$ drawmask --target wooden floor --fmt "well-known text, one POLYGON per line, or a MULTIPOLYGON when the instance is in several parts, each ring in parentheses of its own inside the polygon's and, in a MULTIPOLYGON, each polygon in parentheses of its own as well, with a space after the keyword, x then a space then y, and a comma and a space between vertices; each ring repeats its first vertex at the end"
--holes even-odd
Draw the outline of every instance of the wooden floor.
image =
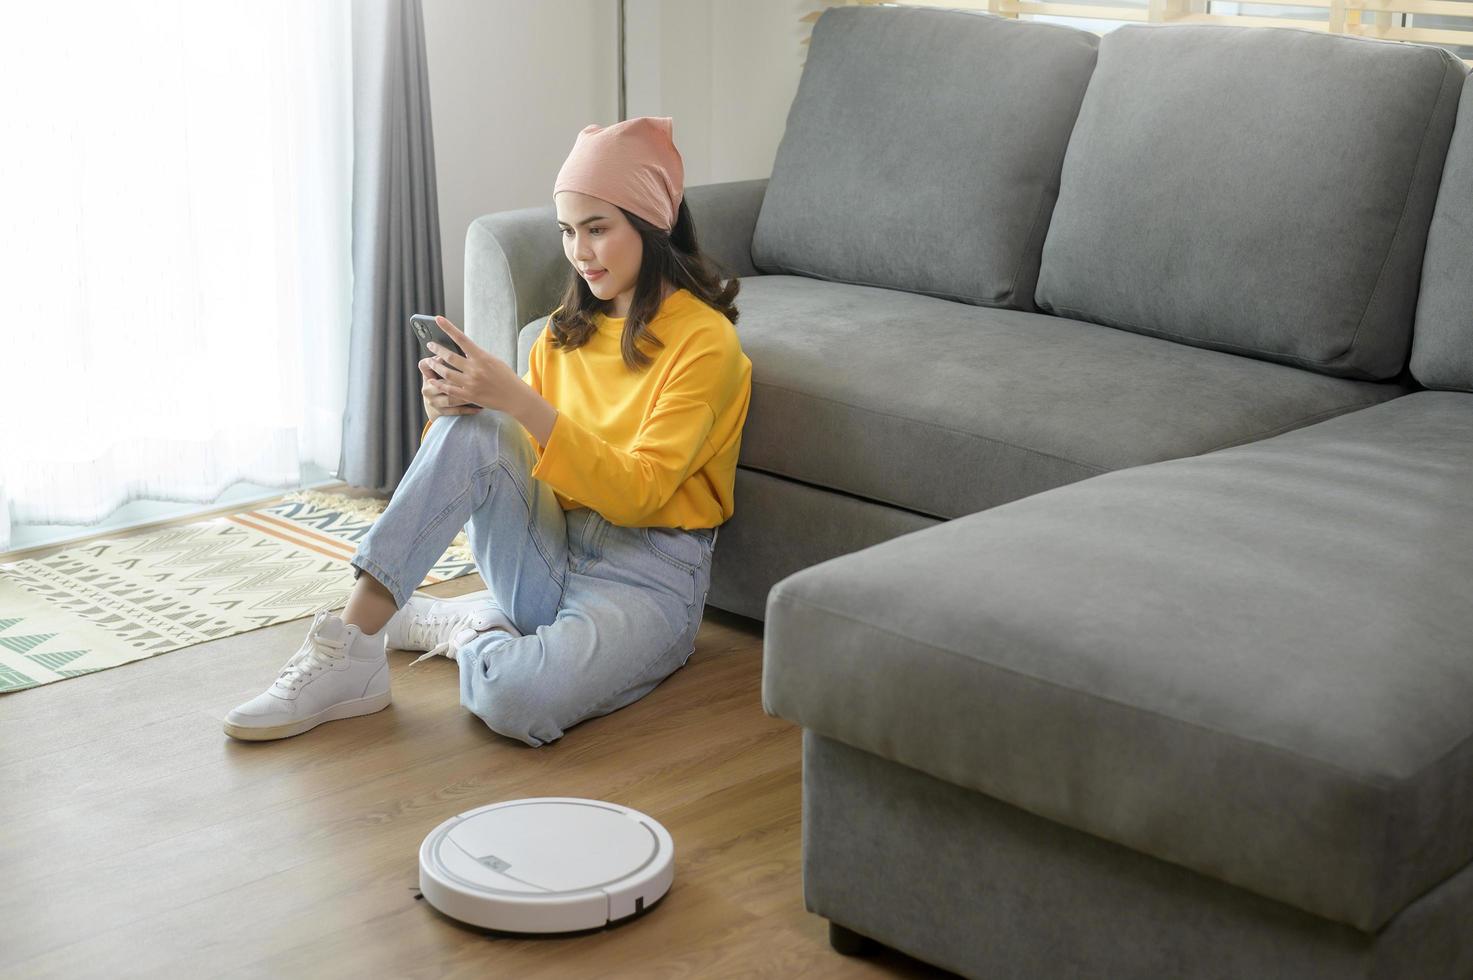
MULTIPOLYGON (((437 657, 411 668, 412 653, 390 652, 393 704, 375 715, 330 723, 277 743, 242 743, 223 734, 220 721, 229 709, 263 690, 306 634, 303 619, 0 697, 0 977, 136 976, 387 977, 779 976, 792 977, 951 976, 890 950, 870 959, 846 959, 828 946, 826 921, 802 906, 799 728, 761 709, 761 623, 708 608, 693 659, 638 703, 568 729, 563 738, 537 749, 498 735, 458 704, 457 665, 437 657), (667 826, 677 846, 674 884, 662 901, 642 917, 601 931, 560 938, 509 938, 461 926, 417 898, 417 846, 429 831, 454 813, 499 800, 546 795, 603 798, 647 812, 667 826)), ((424 590, 451 596, 484 587, 475 575, 424 590)))

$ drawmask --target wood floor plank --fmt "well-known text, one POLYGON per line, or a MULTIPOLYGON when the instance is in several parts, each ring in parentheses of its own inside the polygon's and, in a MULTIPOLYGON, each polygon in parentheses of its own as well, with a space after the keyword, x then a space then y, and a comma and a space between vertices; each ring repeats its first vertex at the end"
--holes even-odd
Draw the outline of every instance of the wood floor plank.
MULTIPOLYGON (((458 667, 439 657, 411 668, 412 654, 391 652, 392 705, 374 715, 330 723, 291 739, 256 744, 233 741, 220 730, 225 711, 262 690, 301 641, 308 619, 270 627, 0 698, 0 871, 9 887, 0 894, 0 976, 206 976, 757 976, 852 977, 949 975, 890 950, 869 959, 847 959, 828 948, 826 921, 804 909, 801 891, 801 731, 760 708, 762 624, 709 608, 690 662, 635 704, 570 728, 561 739, 537 749, 496 734, 458 704, 458 667), (659 818, 675 839, 676 880, 662 901, 638 919, 604 930, 563 937, 510 937, 458 924, 417 898, 417 848, 424 835, 449 816, 491 801, 541 795, 583 796, 621 802, 659 818)), ((451 596, 484 587, 473 577, 426 590, 451 596)))

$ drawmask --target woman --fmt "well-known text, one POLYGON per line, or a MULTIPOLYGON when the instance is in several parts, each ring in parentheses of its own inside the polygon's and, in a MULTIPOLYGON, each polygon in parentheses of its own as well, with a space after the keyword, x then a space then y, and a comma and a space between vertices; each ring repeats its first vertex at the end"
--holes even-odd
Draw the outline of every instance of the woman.
POLYGON ((327 721, 375 712, 390 703, 386 647, 443 653, 459 663, 461 703, 500 733, 536 747, 559 738, 567 727, 637 701, 688 660, 704 610, 717 529, 732 514, 735 465, 749 402, 751 365, 735 332, 737 280, 722 285, 713 265, 700 251, 683 194, 683 162, 673 143, 671 117, 638 117, 606 127, 583 128, 554 185, 554 203, 570 271, 566 293, 533 346, 526 376, 474 344, 446 318, 438 321, 465 354, 435 348, 420 364, 428 423, 409 470, 353 557, 355 585, 342 615, 318 611, 306 639, 268 690, 230 712, 224 730, 236 738, 262 740, 292 736, 327 721), (464 525, 487 591, 441 601, 413 591, 464 525))

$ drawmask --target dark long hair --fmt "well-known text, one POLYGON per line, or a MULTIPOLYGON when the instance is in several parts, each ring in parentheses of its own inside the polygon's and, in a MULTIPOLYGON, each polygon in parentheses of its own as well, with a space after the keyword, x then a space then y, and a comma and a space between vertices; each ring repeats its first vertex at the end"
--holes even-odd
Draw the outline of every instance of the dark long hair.
MULTIPOLYGON (((669 233, 620 207, 621 211, 641 235, 643 246, 642 260, 621 340, 622 357, 631 371, 643 371, 655 360, 637 347, 642 340, 661 348, 665 344, 646 326, 662 305, 664 283, 686 289, 735 323, 739 314, 733 302, 741 287, 738 278, 726 276, 723 268, 699 249, 694 225, 686 203, 682 198, 674 228, 669 233)), ((582 275, 571 265, 560 308, 552 314, 549 330, 551 347, 568 351, 583 346, 596 331, 593 314, 606 311, 607 303, 594 295, 582 275)))

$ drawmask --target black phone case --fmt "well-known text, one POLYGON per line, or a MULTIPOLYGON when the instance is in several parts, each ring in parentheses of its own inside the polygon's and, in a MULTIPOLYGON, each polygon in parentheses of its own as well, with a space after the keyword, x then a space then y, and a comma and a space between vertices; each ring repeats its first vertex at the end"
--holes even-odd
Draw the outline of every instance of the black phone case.
POLYGON ((434 356, 427 345, 432 342, 459 355, 464 356, 463 352, 455 341, 449 337, 436 321, 434 315, 415 314, 410 317, 411 329, 418 339, 421 352, 424 357, 434 356))

